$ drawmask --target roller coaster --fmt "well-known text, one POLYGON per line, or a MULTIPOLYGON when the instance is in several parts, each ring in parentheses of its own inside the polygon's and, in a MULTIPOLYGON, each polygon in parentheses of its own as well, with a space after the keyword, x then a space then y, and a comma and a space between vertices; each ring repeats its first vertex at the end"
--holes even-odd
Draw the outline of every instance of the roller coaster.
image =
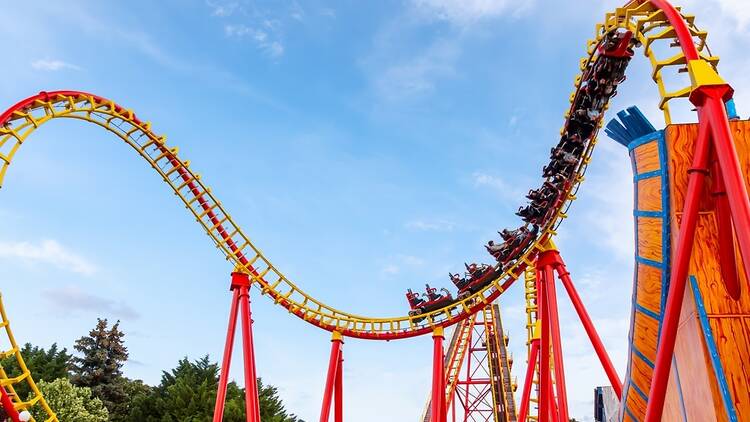
MULTIPOLYGON (((249 295, 253 286, 264 296, 312 326, 331 332, 332 345, 320 419, 343 421, 342 376, 344 337, 388 341, 427 335, 433 336, 433 380, 427 421, 446 422, 453 386, 444 346, 444 329, 455 325, 459 334, 481 314, 494 321, 492 304, 518 280, 523 280, 529 312, 528 364, 519 410, 494 412, 491 420, 569 420, 560 326, 557 311, 556 278, 562 283, 620 402, 620 420, 750 420, 749 371, 744 362, 750 362, 750 329, 742 325, 750 316, 750 294, 742 287, 750 278, 750 206, 747 189, 750 153, 745 146, 745 122, 732 121, 732 88, 718 74, 718 58, 712 55, 706 41, 708 33, 696 27, 695 18, 663 0, 634 0, 606 15, 587 44, 563 125, 539 187, 528 191, 529 202, 516 213, 523 220, 519 228, 499 230, 501 242, 489 241, 485 247, 494 264, 466 264, 466 276, 449 274, 457 291, 440 293, 428 286, 425 298, 408 289, 404 316, 368 317, 337 309, 310 295, 284 275, 243 231, 180 152, 152 129, 152 124, 111 100, 79 91, 42 92, 12 106, 0 116, 0 186, 21 145, 43 124, 54 119, 76 119, 95 124, 116 135, 142 157, 172 190, 232 266, 230 317, 214 420, 221 421, 238 315, 241 322, 248 421, 259 421, 249 295), (657 131, 636 111, 618 113, 622 123, 614 121, 607 125, 609 135, 628 148, 634 168, 636 236, 636 263, 628 369, 624 383, 620 380, 585 308, 553 239, 578 195, 612 97, 626 80, 625 72, 637 49, 642 49, 651 65, 667 130, 657 131), (671 104, 685 98, 697 109, 697 124, 673 125, 671 104), (676 81, 682 84, 676 89, 668 88, 676 81)), ((0 392, 4 410, 17 422, 22 410, 41 405, 51 422, 58 419, 37 388, 23 361, 4 310, 0 327, 5 329, 13 348, 0 356, 17 358, 22 374, 6 374, 0 367, 0 392), (16 395, 13 385, 27 381, 33 393, 28 401, 16 395)), ((494 404, 510 402, 493 387, 494 404)), ((498 355, 505 348, 495 344, 489 353, 498 355)), ((457 333, 453 342, 468 347, 457 333)), ((491 332, 496 325, 484 323, 491 332)))

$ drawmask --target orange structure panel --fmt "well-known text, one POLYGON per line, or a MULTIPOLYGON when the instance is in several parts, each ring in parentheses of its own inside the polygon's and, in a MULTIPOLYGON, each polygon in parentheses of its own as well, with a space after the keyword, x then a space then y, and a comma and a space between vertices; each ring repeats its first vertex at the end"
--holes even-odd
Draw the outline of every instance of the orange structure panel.
MULTIPOLYGON (((709 176, 701 200, 694 247, 690 265, 690 278, 682 309, 667 399, 662 417, 664 421, 750 421, 750 288, 743 271, 739 271, 741 294, 736 300, 727 294, 719 263, 718 229, 711 192, 713 181, 709 176)), ((698 128, 696 124, 669 126, 665 131, 652 134, 632 142, 629 148, 634 170, 636 238, 637 249, 632 323, 630 336, 631 346, 621 414, 623 421, 644 419, 647 400, 643 397, 649 390, 668 280, 671 255, 678 231, 698 128)), ((733 121, 731 125, 741 166, 746 175, 750 173, 750 121, 733 121)))

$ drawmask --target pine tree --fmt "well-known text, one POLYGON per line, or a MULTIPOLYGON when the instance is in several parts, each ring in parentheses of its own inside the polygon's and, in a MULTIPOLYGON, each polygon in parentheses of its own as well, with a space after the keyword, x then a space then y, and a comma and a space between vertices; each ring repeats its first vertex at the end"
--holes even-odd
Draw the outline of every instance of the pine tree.
POLYGON ((90 331, 88 336, 82 337, 76 341, 74 348, 81 355, 71 358, 71 382, 78 387, 90 387, 93 395, 101 400, 109 411, 113 412, 128 399, 123 381, 122 368, 128 357, 128 352, 123 340, 124 334, 119 328, 119 320, 108 330, 108 319, 98 319, 96 327, 90 331))

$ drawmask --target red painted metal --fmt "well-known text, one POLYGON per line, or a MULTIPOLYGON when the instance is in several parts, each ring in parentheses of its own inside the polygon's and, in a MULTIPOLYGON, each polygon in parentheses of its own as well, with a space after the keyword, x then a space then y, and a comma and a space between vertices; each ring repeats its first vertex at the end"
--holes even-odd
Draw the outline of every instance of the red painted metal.
POLYGON ((546 285, 546 295, 549 318, 550 318, 550 332, 553 351, 555 383, 557 395, 557 401, 559 420, 564 421, 569 421, 568 412, 567 395, 562 347, 556 293, 554 272, 552 265, 545 265, 543 269, 544 277, 543 281, 546 285))
MULTIPOLYGON (((260 422, 259 403, 257 387, 257 379, 254 355, 254 348, 252 338, 252 323, 250 307, 249 286, 242 286, 240 289, 240 304, 242 315, 242 331, 243 335, 242 342, 243 347, 244 367, 245 393, 247 412, 246 416, 248 422, 260 422)), ((247 274, 241 274, 246 278, 247 274)))
MULTIPOLYGON (((671 268, 670 284, 664 314, 647 409, 645 422, 657 422, 661 420, 670 371, 680 314, 684 297, 697 220, 700 204, 700 200, 708 170, 710 150, 710 137, 708 123, 700 123, 692 166, 688 179, 688 185, 683 212, 676 244, 676 248, 671 268)), ((699 110, 699 114, 704 114, 705 110, 699 110)))
POLYGON ((549 316, 546 289, 547 291, 546 283, 542 282, 543 274, 537 269, 538 308, 541 321, 541 341, 540 350, 539 379, 540 390, 539 397, 539 413, 540 417, 549 415, 551 410, 550 396, 551 392, 550 355, 549 316))
POLYGON ((444 335, 441 329, 433 332, 433 375, 431 401, 431 422, 446 422, 445 393, 444 358, 443 344, 444 335))
POLYGON ((566 267, 559 253, 555 253, 555 268, 559 278, 565 288, 570 299, 588 336, 615 393, 618 397, 622 397, 622 384, 615 368, 605 348, 577 291, 574 286, 566 267))
MULTIPOLYGON (((377 333, 356 331, 326 323, 324 318, 318 319, 306 318, 304 310, 296 306, 277 292, 270 290, 266 293, 275 301, 285 307, 289 312, 313 325, 330 332, 338 331, 344 336, 372 340, 394 340, 422 336, 432 331, 434 327, 427 325, 419 329, 408 331, 398 331, 377 333)), ((257 281, 263 287, 269 286, 267 282, 251 264, 249 260, 230 237, 221 220, 212 209, 206 198, 206 193, 200 191, 184 168, 178 168, 178 173, 192 194, 198 198, 197 202, 210 220, 222 238, 227 239, 226 243, 231 252, 237 259, 253 276, 258 276, 257 281)), ((37 101, 48 101, 52 98, 58 96, 78 98, 89 98, 98 103, 110 105, 119 113, 129 112, 125 108, 104 97, 80 91, 62 90, 58 91, 43 92, 23 100, 0 114, 0 127, 8 122, 15 111, 21 111, 31 106, 37 101)), ((442 327, 449 327, 469 317, 483 308, 485 303, 491 303, 496 299, 513 284, 526 268, 526 264, 520 264, 513 272, 497 289, 487 295, 484 302, 480 301, 436 324, 442 327)), ((133 114, 132 118, 135 123, 145 124, 133 114)), ((156 145, 166 153, 166 147, 156 145)), ((531 255, 529 259, 535 258, 531 255)))
POLYGON ((0 403, 10 419, 14 422, 20 422, 20 417, 19 413, 15 408, 12 400, 6 389, 4 387, 0 387, 0 403))
POLYGON ((236 329, 237 316, 241 314, 242 328, 242 340, 244 363, 245 397, 246 401, 246 422, 260 422, 256 369, 254 355, 252 331, 252 324, 249 293, 250 283, 248 275, 243 273, 234 272, 232 275, 231 290, 233 294, 223 360, 219 381, 213 421, 222 422, 223 416, 228 378, 236 329))
POLYGON ((343 354, 343 350, 340 350, 339 354, 338 367, 336 373, 336 378, 334 392, 334 422, 343 422, 343 361, 344 363, 343 354))
POLYGON ((530 400, 533 381, 536 370, 540 347, 539 340, 532 340, 527 369, 524 384, 518 417, 518 422, 525 422, 529 413, 530 400))
POLYGON ((239 289, 232 288, 232 301, 230 307, 229 321, 221 370, 214 413, 213 422, 221 422, 223 419, 224 408, 226 399, 226 393, 235 335, 236 329, 237 314, 239 301, 239 289))
MULTIPOLYGON (((343 342, 340 338, 334 338, 332 341, 331 353, 330 354, 329 363, 320 416, 320 422, 326 422, 329 420, 331 405, 335 391, 341 387, 337 385, 341 379, 339 372, 341 371, 342 354, 341 350, 343 342)), ((337 406, 339 399, 337 397, 337 406)))
POLYGON ((741 293, 741 287, 739 281, 735 250, 734 235, 733 225, 731 219, 731 213, 722 177, 719 168, 718 161, 714 160, 712 163, 711 174, 713 180, 712 193, 714 200, 714 207, 717 223, 720 269, 726 289, 729 295, 737 301, 741 293))

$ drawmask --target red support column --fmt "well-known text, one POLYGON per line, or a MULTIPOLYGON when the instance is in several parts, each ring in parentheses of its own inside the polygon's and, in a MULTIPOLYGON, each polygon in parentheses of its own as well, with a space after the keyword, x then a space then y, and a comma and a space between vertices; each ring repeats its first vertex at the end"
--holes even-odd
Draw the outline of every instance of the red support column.
MULTIPOLYGON (((679 321, 687 280, 690 259, 694 242, 695 231, 700 204, 700 200, 704 185, 710 152, 709 126, 704 119, 699 119, 704 123, 700 124, 693 161, 693 166, 690 170, 686 197, 672 264, 669 288, 655 363, 645 421, 650 422, 657 422, 661 420, 673 355, 679 321)), ((698 112, 703 115, 703 110, 698 112)))
MULTIPOLYGON (((342 369, 342 350, 343 338, 339 332, 334 331, 332 334, 332 344, 327 375, 322 404, 320 418, 320 422, 327 422, 330 415, 331 404, 333 397, 338 390, 342 389, 340 384, 342 377, 340 373, 342 369)), ((336 404, 335 420, 339 422, 343 416, 337 412, 342 404, 340 397, 337 393, 336 404)))
POLYGON ((714 201, 714 206, 718 228, 718 240, 720 264, 720 268, 725 286, 729 295, 736 300, 740 298, 741 288, 739 282, 734 237, 734 231, 731 217, 731 213, 722 176, 719 167, 718 161, 713 160, 711 174, 713 179, 712 194, 714 201))
MULTIPOLYGON (((245 393, 247 412, 247 422, 260 422, 257 382, 254 354, 254 348, 252 340, 252 323, 250 307, 249 288, 249 280, 248 285, 240 287, 240 303, 242 319, 242 323, 244 367, 245 393)), ((247 279, 247 274, 234 273, 243 276, 247 279)))
POLYGON ((527 416, 529 413, 530 399, 534 376, 536 370, 539 353, 539 339, 534 339, 531 343, 531 347, 522 395, 518 416, 518 422, 526 422, 527 416))
MULTIPOLYGON (((567 401, 567 395, 561 339, 556 293, 554 272, 551 263, 545 262, 544 268, 547 298, 547 305, 550 322, 550 331, 552 343, 554 362, 554 370, 557 400, 559 419, 561 421, 569 421, 567 401)), ((539 260, 546 261, 544 256, 539 260)), ((550 253, 546 251, 544 254, 550 253)))
POLYGON ((213 422, 222 422, 226 397, 227 386, 236 329, 237 314, 239 301, 239 289, 231 288, 233 293, 229 316, 229 321, 221 370, 214 413, 213 422))
POLYGON ((12 400, 6 389, 4 387, 0 387, 0 403, 10 419, 14 422, 20 422, 20 417, 19 413, 15 408, 12 400))
POLYGON ((551 380, 550 367, 550 347, 549 324, 549 316, 547 298, 547 284, 544 272, 537 270, 538 300, 538 314, 541 321, 541 337, 539 379, 540 388, 539 399, 539 417, 547 417, 550 413, 551 380))
POLYGON ((433 373, 431 401, 431 422, 445 422, 446 418, 445 399, 445 391, 444 356, 443 348, 444 332, 443 327, 439 326, 434 328, 433 335, 434 346, 433 349, 433 373))
POLYGON ((334 422, 343 422, 343 361, 344 363, 343 354, 343 350, 340 349, 339 353, 339 357, 338 366, 336 373, 335 391, 334 402, 334 422))
POLYGON ((555 257, 556 262, 555 265, 558 275, 576 311, 598 357, 615 393, 618 398, 622 398, 622 384, 609 356, 578 293, 575 288, 565 265, 558 253, 555 257))
POLYGON ((257 382, 252 333, 252 324, 249 295, 250 283, 249 277, 246 273, 233 272, 232 277, 231 289, 233 293, 223 360, 220 376, 213 420, 215 422, 222 422, 223 416, 228 378, 236 329, 237 316, 241 314, 242 326, 242 339, 244 363, 245 394, 246 404, 246 422, 260 422, 260 418, 257 387, 257 382))

